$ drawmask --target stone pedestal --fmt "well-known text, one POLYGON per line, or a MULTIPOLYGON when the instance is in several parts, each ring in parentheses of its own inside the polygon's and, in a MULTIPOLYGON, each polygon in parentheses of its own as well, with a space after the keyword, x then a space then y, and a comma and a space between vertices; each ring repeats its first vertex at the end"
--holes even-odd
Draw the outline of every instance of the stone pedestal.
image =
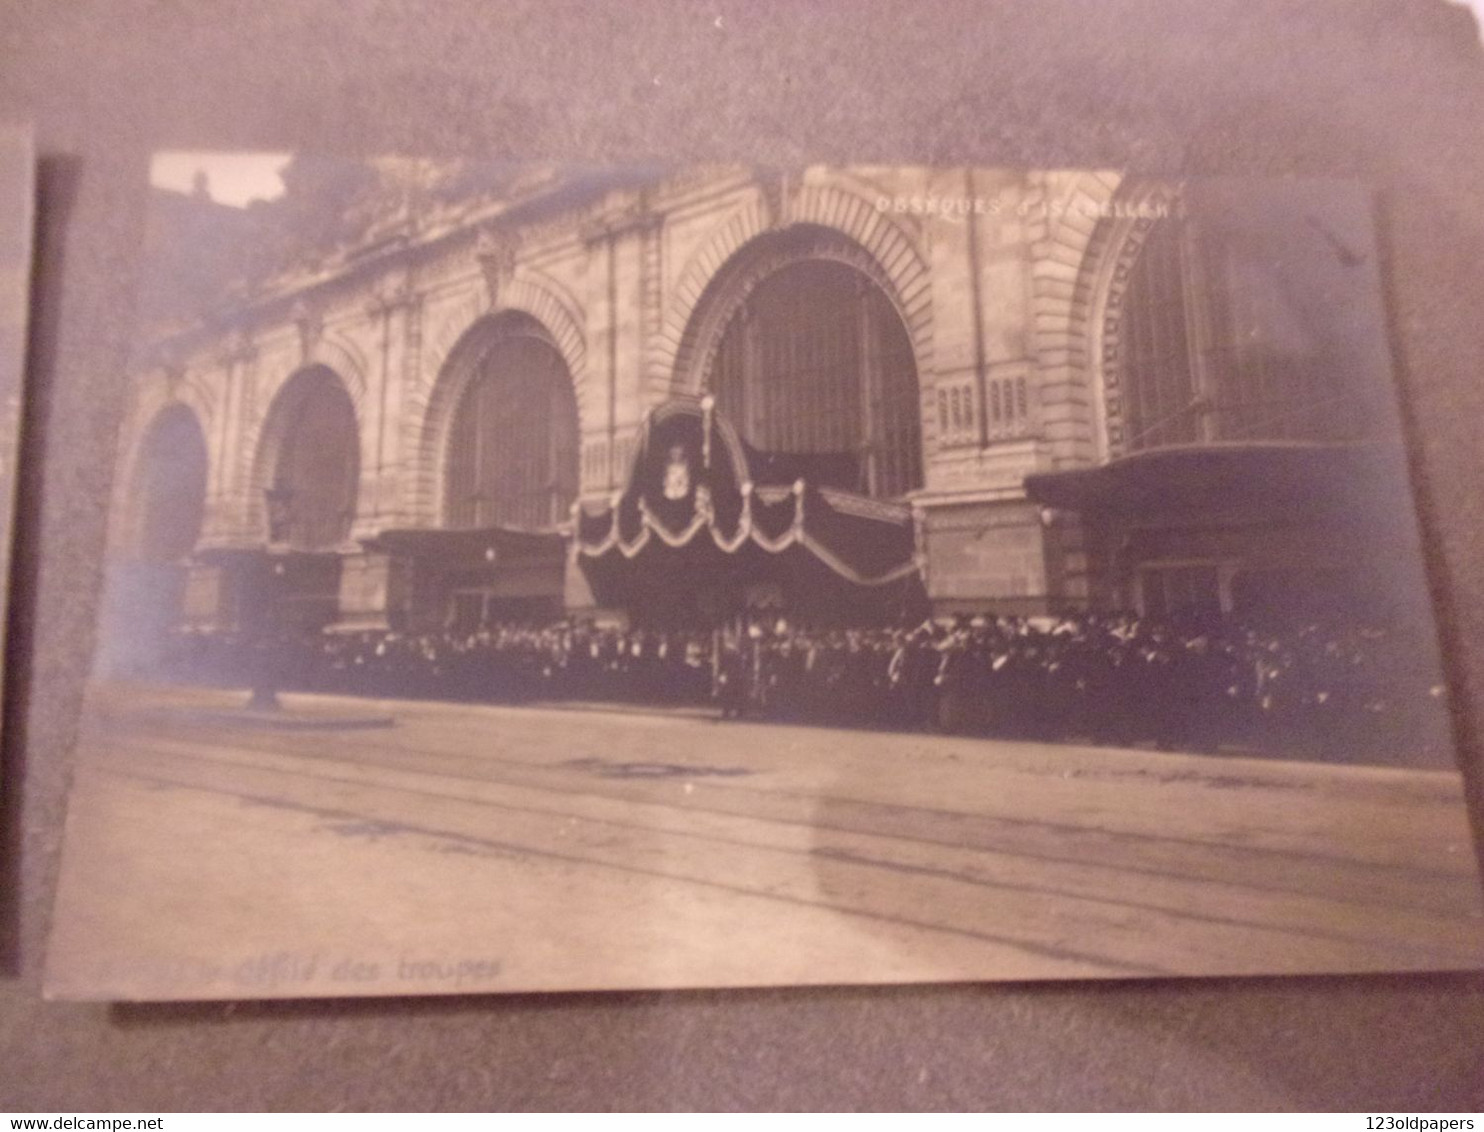
POLYGON ((341 561, 338 616, 335 622, 336 630, 353 631, 357 630, 380 631, 398 627, 406 605, 405 567, 390 555, 376 552, 358 552, 344 555, 341 561))

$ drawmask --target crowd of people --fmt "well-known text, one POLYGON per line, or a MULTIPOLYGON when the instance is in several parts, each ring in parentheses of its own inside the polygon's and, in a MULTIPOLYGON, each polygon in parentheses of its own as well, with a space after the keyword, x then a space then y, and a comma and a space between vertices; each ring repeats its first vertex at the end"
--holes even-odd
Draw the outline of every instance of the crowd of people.
POLYGON ((319 634, 264 642, 221 633, 183 632, 168 651, 167 674, 181 680, 247 685, 269 681, 284 689, 376 696, 503 702, 570 700, 716 706, 724 719, 745 716, 821 724, 1206 751, 1230 748, 1339 761, 1438 762, 1449 758, 1449 725, 1430 646, 1393 630, 1337 619, 1267 631, 1225 619, 1183 624, 1125 615, 1085 614, 1063 617, 962 616, 906 628, 807 628, 780 618, 706 631, 659 631, 570 620, 542 627, 499 625, 468 632, 319 634))

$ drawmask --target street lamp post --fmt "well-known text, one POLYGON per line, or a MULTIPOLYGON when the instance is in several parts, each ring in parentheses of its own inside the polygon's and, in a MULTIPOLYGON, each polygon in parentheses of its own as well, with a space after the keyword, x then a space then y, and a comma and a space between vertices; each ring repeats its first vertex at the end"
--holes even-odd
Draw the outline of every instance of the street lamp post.
POLYGON ((268 543, 265 554, 268 567, 262 596, 263 606, 259 618, 260 631, 254 666, 254 679, 248 709, 256 711, 277 711, 281 709, 278 693, 279 679, 277 645, 283 626, 287 572, 285 557, 292 519, 293 490, 285 486, 272 486, 264 490, 268 523, 268 543))

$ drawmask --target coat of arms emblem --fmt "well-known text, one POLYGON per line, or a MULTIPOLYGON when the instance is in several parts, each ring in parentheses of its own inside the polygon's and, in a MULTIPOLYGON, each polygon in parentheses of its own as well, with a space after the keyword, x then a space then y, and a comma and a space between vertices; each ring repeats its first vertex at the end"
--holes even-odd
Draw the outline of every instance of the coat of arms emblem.
POLYGON ((681 500, 689 494, 691 485, 690 466, 683 446, 675 445, 670 448, 668 460, 665 470, 663 489, 664 499, 672 501, 681 500))

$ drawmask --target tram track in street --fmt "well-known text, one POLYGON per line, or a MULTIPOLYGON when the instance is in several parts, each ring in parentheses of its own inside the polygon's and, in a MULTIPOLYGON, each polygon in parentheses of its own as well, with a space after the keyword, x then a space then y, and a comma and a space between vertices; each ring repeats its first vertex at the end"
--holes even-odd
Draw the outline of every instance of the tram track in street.
MULTIPOLYGON (((1128 877, 1116 864, 1016 859, 1010 853, 873 830, 821 826, 774 814, 740 816, 735 804, 718 810, 716 795, 738 787, 735 778, 698 800, 699 784, 673 802, 657 796, 656 784, 648 781, 637 798, 629 782, 623 791, 581 789, 569 771, 517 760, 438 754, 401 752, 357 737, 354 761, 319 752, 277 753, 266 736, 237 734, 219 767, 236 774, 278 774, 278 785, 254 790, 257 799, 292 799, 303 790, 292 781, 296 775, 336 789, 387 789, 404 793, 437 782, 431 798, 442 807, 491 806, 535 823, 572 819, 622 839, 696 838, 721 852, 810 853, 812 866, 845 874, 834 879, 847 886, 860 883, 855 870, 887 871, 913 877, 913 886, 934 890, 948 908, 983 901, 984 890, 1017 893, 1022 905, 1040 900, 1066 906, 1045 911, 1052 919, 1029 934, 1060 950, 1057 923, 1076 921, 1094 933, 1130 932, 1139 942, 1158 935, 1165 951, 1177 950, 1181 931, 1191 936, 1193 949, 1210 960, 1210 943, 1191 924, 1232 933, 1277 933, 1288 951, 1318 945, 1318 964, 1346 962, 1334 953, 1324 958, 1323 948, 1338 942, 1340 950, 1384 952, 1386 966, 1412 967, 1420 954, 1454 954, 1461 964, 1470 961, 1469 937, 1478 924, 1413 909, 1403 918, 1407 938, 1384 940, 1388 926, 1377 921, 1377 905, 1303 894, 1275 895, 1195 878, 1128 877), (1124 889, 1164 882, 1163 903, 1117 895, 1119 877, 1124 889), (1049 871, 1063 883, 1076 876, 1073 889, 1015 880, 1049 871), (502 793, 497 801, 468 797, 486 789, 502 793), (1261 923, 1277 912, 1288 918, 1287 924, 1261 923), (295 765, 252 766, 266 757, 295 765), (598 810, 573 815, 573 803, 598 810), (393 775, 392 782, 364 781, 377 775, 393 775), (1223 908, 1224 915, 1213 915, 1201 905, 1223 908), (835 843, 799 846, 816 838, 835 843), (399 778, 410 774, 421 787, 399 778), (786 848, 777 848, 781 829, 786 848)), ((203 761, 199 745, 186 743, 167 779, 180 780, 183 766, 203 761)), ((1270 949, 1249 937, 1234 950, 1253 955, 1270 949)), ((130 759, 161 757, 162 745, 156 741, 152 749, 129 751, 130 759)), ((1153 972, 1162 967, 1119 960, 1119 966, 1153 972)), ((585 863, 613 868, 613 861, 588 853, 585 863)), ((525 848, 535 852, 542 832, 535 829, 525 848)), ((882 898, 871 884, 862 890, 870 900, 882 898)), ((786 808, 797 811, 802 800, 795 794, 786 808)), ((748 785, 744 793, 754 801, 761 792, 748 785)), ((180 785, 211 788, 200 781, 180 785)), ((421 832, 438 837, 436 827, 421 832)), ((449 835, 469 836, 467 828, 449 835)))

